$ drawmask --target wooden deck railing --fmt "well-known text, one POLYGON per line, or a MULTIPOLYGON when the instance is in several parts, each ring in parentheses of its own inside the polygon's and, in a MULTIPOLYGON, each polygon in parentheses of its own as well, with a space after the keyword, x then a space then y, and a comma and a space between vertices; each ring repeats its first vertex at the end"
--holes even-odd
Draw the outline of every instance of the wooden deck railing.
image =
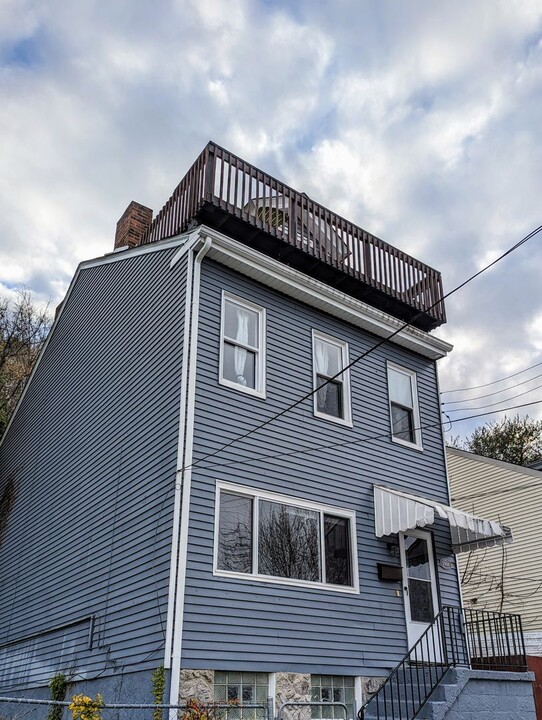
POLYGON ((149 243, 184 232, 205 206, 209 204, 282 241, 290 246, 407 305, 425 315, 433 327, 445 322, 445 314, 441 276, 439 272, 383 241, 281 182, 213 143, 209 143, 182 180, 152 223, 142 242, 149 243))

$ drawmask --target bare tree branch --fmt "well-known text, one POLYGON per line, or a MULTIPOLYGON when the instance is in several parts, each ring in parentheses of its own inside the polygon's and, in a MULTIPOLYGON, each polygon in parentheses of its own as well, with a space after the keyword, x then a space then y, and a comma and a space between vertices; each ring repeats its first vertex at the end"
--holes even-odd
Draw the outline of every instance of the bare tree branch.
POLYGON ((48 306, 42 309, 38 307, 29 289, 20 289, 13 301, 4 297, 0 297, 0 436, 4 431, 26 383, 50 329, 51 319, 48 306))

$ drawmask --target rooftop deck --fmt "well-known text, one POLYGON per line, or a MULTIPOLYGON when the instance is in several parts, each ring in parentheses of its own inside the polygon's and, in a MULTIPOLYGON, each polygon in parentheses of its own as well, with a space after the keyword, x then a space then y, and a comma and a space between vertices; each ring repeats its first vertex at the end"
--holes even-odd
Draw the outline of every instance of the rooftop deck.
POLYGON ((446 321, 440 273, 376 237, 210 141, 153 221, 142 242, 148 243, 174 236, 199 223, 204 223, 299 270, 420 328, 430 330, 446 321))

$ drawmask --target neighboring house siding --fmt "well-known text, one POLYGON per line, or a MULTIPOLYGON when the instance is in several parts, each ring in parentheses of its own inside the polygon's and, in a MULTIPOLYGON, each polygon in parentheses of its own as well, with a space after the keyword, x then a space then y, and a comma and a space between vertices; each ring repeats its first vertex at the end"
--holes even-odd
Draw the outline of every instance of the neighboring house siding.
MULTIPOLYGON (((378 581, 376 562, 399 562, 388 553, 386 540, 375 538, 372 484, 380 483, 448 503, 435 363, 387 342, 351 369, 353 429, 313 417, 312 397, 273 423, 223 452, 197 464, 197 460, 258 425, 311 390, 312 374, 311 330, 316 329, 349 343, 350 360, 369 349, 379 340, 369 334, 282 295, 206 259, 202 273, 194 461, 182 661, 183 667, 272 671, 279 670, 333 674, 379 674, 395 665, 407 650, 403 598, 396 593, 402 585, 378 581), (360 595, 212 576, 215 491, 215 480, 224 480, 356 511, 360 585, 360 595), (260 399, 218 384, 221 293, 223 289, 264 307, 267 314, 267 400, 260 399), (386 369, 387 359, 417 372, 421 422, 435 427, 423 431, 423 453, 391 442, 386 369), (293 451, 307 446, 353 442, 343 447, 228 466, 224 463, 250 460, 258 455, 293 451), (363 438, 381 434, 379 440, 363 438)), ((455 566, 438 574, 443 604, 459 604, 455 566)), ((449 555, 449 527, 439 522, 434 527, 437 556, 449 555)))
MULTIPOLYGON (((453 503, 463 510, 498 521, 512 528, 514 543, 461 556, 460 564, 464 578, 463 589, 466 607, 522 614, 524 631, 542 631, 542 562, 538 541, 541 536, 539 509, 542 505, 542 472, 448 448, 447 454, 453 503)), ((533 640, 540 653, 540 641, 538 633, 533 640)))
POLYGON ((16 493, 0 548, 0 681, 16 687, 24 670, 10 665, 27 663, 27 685, 43 684, 59 668, 73 673, 75 678, 107 675, 123 670, 153 668, 163 661, 171 539, 173 494, 177 449, 186 262, 169 267, 176 248, 164 249, 81 270, 31 382, 0 449, 3 488, 12 476, 16 493), (88 648, 90 620, 48 633, 49 629, 95 615, 91 652, 88 648), (6 645, 35 633, 45 633, 42 638, 6 645), (58 656, 63 645, 63 659, 58 668, 58 656))

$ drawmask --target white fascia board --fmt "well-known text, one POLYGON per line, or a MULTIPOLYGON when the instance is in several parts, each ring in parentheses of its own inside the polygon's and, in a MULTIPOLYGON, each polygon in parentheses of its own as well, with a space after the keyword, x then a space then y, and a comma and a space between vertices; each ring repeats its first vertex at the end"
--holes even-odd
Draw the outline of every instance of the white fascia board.
MULTIPOLYGON (((212 259, 287 295, 380 337, 386 338, 403 326, 404 322, 394 317, 298 271, 226 236, 221 233, 206 226, 197 228, 202 235, 212 238, 213 245, 207 257, 212 259)), ((449 343, 413 326, 408 326, 389 341, 433 360, 445 357, 453 348, 449 343)))
POLYGON ((151 243, 127 249, 121 252, 117 250, 100 257, 84 261, 80 264, 79 269, 85 269, 110 263, 124 261, 137 256, 144 255, 149 253, 162 251, 171 247, 181 246, 185 244, 195 232, 189 231, 180 235, 161 241, 151 243))

